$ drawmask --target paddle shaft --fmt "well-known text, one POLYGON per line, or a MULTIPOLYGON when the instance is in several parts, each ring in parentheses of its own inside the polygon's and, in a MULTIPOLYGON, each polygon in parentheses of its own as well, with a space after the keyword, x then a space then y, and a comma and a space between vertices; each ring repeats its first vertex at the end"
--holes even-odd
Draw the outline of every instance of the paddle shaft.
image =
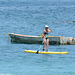
MULTIPOLYGON (((38 50, 41 50, 39 49, 43 46, 41 45, 38 50)), ((43 41, 42 44, 44 43, 43 41)))
POLYGON ((36 51, 37 55, 40 49, 41 49, 42 45, 44 42, 45 41, 43 41, 40 47, 39 46, 37 53, 36 51))

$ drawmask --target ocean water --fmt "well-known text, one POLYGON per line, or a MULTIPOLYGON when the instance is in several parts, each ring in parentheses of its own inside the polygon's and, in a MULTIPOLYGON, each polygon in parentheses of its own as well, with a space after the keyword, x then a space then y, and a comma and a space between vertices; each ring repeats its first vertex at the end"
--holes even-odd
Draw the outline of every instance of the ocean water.
MULTIPOLYGON (((49 51, 67 51, 70 53, 67 55, 53 55, 37 54, 25 53, 24 51, 25 49, 38 50, 38 49, 40 46, 40 44, 15 44, 17 43, 12 44, 9 37, 8 43, 7 41, 8 33, 13 33, 20 34, 40 36, 41 35, 43 30, 44 30, 44 26, 47 25, 51 28, 53 32, 49 34, 49 35, 70 37, 75 37, 75 22, 72 21, 75 21, 75 1, 73 0, 40 0, 21 0, 0 0, 0 75, 75 75, 75 45, 49 45, 49 51)), ((39 50, 42 51, 42 48, 39 50)))

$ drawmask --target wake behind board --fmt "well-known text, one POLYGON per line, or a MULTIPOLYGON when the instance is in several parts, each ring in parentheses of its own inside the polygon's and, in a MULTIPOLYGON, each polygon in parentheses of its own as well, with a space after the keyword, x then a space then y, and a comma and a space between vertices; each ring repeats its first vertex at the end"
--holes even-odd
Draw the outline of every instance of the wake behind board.
POLYGON ((25 52, 29 53, 33 53, 44 54, 68 54, 68 52, 47 52, 37 51, 29 50, 25 50, 25 52))

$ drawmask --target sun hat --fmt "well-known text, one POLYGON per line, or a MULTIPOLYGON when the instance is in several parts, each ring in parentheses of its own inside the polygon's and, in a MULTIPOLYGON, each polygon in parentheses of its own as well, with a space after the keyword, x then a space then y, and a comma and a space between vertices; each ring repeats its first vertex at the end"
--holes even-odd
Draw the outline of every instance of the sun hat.
POLYGON ((45 25, 45 27, 50 27, 47 25, 45 25))

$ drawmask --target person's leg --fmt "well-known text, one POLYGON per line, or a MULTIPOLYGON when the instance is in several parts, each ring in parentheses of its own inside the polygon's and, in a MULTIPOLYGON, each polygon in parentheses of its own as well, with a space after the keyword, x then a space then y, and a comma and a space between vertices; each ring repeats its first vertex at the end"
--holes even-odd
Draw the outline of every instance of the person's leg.
POLYGON ((45 51, 46 41, 47 40, 43 38, 44 43, 43 50, 44 51, 45 51))
POLYGON ((49 39, 47 39, 47 50, 48 52, 49 40, 49 39))

